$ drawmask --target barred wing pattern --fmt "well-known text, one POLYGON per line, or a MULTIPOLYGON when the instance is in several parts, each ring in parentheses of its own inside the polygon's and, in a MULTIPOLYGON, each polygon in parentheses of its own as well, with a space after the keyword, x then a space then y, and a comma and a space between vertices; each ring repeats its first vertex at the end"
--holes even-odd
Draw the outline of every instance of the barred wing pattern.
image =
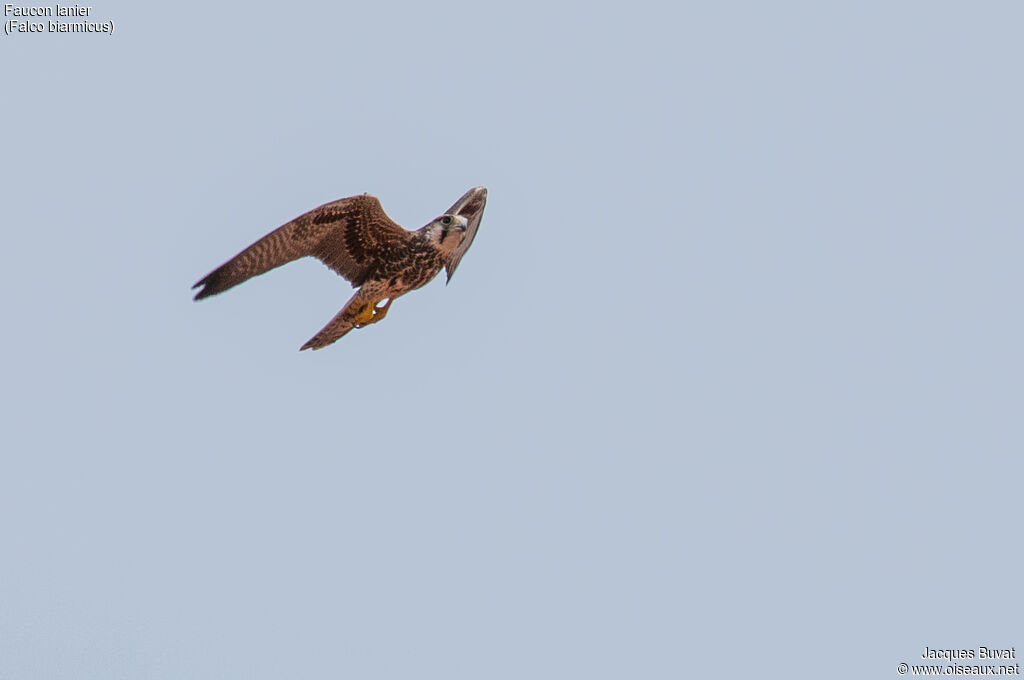
POLYGON ((225 291, 253 277, 304 256, 315 256, 358 287, 370 274, 380 253, 403 244, 412 234, 388 218, 376 197, 365 194, 327 203, 285 224, 257 241, 195 284, 193 288, 201 288, 194 299, 199 300, 225 291))

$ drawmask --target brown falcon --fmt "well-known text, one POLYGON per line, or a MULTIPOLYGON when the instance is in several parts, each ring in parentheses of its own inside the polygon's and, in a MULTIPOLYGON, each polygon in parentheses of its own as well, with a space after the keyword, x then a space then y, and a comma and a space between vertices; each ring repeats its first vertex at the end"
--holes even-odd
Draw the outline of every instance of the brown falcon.
POLYGON ((389 218, 376 197, 366 194, 345 198, 325 204, 298 217, 266 235, 199 281, 193 288, 203 286, 193 299, 198 300, 224 291, 250 278, 304 256, 315 256, 359 289, 335 317, 300 349, 319 349, 333 343, 350 331, 383 320, 394 299, 429 282, 445 267, 449 281, 476 234, 487 199, 487 188, 477 186, 466 193, 442 215, 416 231, 408 231, 389 218))

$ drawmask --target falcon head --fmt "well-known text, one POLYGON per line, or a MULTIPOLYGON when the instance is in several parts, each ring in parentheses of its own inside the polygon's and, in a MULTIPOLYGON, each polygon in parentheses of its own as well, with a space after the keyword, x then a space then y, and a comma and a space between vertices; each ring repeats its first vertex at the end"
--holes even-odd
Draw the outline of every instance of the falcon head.
POLYGON ((436 218, 424 228, 427 240, 442 253, 442 257, 446 259, 452 254, 461 242, 469 224, 467 218, 456 214, 445 214, 436 218))

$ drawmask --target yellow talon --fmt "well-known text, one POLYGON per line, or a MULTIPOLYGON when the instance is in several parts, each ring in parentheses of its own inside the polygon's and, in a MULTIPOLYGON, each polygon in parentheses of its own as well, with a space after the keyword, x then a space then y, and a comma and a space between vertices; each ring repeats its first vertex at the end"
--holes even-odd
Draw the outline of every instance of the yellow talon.
POLYGON ((354 317, 354 321, 357 327, 363 326, 372 322, 374 315, 375 304, 371 303, 362 310, 354 317))
POLYGON ((388 299, 386 304, 380 307, 376 306, 382 301, 376 301, 369 304, 355 316, 353 320, 357 329, 384 319, 392 301, 388 299))

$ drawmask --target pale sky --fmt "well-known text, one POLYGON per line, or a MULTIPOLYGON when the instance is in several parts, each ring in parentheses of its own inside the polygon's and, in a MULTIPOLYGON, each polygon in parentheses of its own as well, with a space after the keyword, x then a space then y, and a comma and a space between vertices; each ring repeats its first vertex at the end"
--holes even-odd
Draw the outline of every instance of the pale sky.
POLYGON ((3 388, 0 392, 0 679, 19 679, 522 678, 891 677, 929 648, 1023 647, 1020 528, 1024 397, 1022 231, 1024 7, 1015 2, 484 4, 440 3, 96 3, 89 20, 115 22, 113 35, 0 35, 4 97, 0 173, 5 220, 3 388), (478 237, 447 288, 442 278, 394 302, 387 319, 316 353, 297 351, 350 297, 350 285, 313 259, 300 261, 195 304, 190 285, 267 231, 328 200, 370 191, 404 227, 420 228, 474 185, 488 186, 489 202, 478 237))

